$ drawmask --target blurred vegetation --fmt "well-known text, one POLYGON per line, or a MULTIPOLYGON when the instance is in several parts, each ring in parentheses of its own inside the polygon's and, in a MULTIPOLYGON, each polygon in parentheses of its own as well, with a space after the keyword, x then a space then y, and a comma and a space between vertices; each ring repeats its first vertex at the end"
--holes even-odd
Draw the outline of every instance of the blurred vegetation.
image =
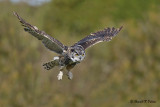
POLYGON ((49 3, 38 6, 30 6, 24 3, 13 4, 8 0, 0 2, 0 82, 0 106, 3 107, 66 107, 113 107, 118 106, 125 107, 138 105, 142 107, 151 106, 156 107, 160 106, 160 45, 159 39, 160 37, 160 0, 133 0, 129 1, 125 0, 60 0, 54 0, 49 3), (57 81, 58 68, 55 68, 48 72, 45 71, 41 65, 46 62, 52 59, 56 54, 48 50, 37 40, 24 31, 17 19, 13 16, 12 11, 16 11, 26 20, 61 41, 66 45, 71 45, 92 32, 108 27, 120 27, 122 24, 124 27, 117 37, 112 40, 111 42, 98 44, 86 51, 87 55, 84 61, 72 70, 74 77, 72 81, 68 80, 65 76, 62 81, 57 81), (131 104, 129 100, 153 100, 157 103, 149 104, 131 104))

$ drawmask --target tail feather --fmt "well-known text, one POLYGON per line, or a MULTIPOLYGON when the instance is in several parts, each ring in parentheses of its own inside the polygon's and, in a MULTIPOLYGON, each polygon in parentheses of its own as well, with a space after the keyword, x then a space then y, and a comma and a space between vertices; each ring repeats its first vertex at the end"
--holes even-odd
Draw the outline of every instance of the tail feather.
POLYGON ((54 67, 59 65, 59 62, 56 60, 54 60, 43 64, 44 69, 49 70, 53 68, 54 68, 54 67))

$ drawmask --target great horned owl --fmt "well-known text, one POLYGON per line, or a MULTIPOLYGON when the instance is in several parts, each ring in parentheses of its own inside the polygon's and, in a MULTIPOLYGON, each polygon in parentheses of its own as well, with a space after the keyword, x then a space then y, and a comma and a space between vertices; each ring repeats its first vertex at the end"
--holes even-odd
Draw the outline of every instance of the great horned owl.
POLYGON ((32 25, 28 23, 23 19, 15 12, 13 12, 14 14, 19 20, 24 28, 25 31, 30 33, 31 34, 39 40, 41 40, 45 47, 52 51, 53 51, 60 55, 58 57, 54 57, 52 61, 43 64, 43 65, 46 70, 50 70, 51 69, 55 66, 59 66, 60 67, 60 71, 57 77, 58 77, 58 80, 62 80, 63 72, 65 68, 67 71, 66 75, 68 76, 68 79, 72 79, 73 78, 73 74, 70 71, 74 66, 82 61, 85 57, 85 49, 94 45, 100 42, 106 41, 110 41, 113 37, 117 35, 117 33, 119 33, 122 28, 122 25, 120 28, 116 29, 114 27, 110 28, 107 28, 101 31, 95 32, 97 33, 92 33, 88 36, 79 41, 73 45, 71 46, 66 46, 61 43, 61 42, 45 33, 44 31, 40 31, 36 26, 32 26, 32 25))

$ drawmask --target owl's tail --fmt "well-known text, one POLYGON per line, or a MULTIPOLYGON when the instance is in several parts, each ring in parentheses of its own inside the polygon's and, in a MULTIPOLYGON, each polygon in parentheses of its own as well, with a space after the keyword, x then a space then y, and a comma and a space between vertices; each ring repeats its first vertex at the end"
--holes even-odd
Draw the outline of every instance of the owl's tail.
POLYGON ((56 60, 54 60, 43 64, 44 69, 49 70, 53 68, 54 68, 54 67, 59 65, 59 62, 56 60))

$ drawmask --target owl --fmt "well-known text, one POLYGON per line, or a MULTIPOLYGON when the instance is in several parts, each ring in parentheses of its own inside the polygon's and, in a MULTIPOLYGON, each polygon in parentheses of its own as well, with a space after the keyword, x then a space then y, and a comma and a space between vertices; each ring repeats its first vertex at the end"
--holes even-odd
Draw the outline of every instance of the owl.
POLYGON ((76 43, 71 46, 66 46, 56 39, 50 36, 43 31, 39 30, 36 26, 32 26, 32 25, 28 23, 23 19, 15 12, 12 13, 17 17, 24 28, 25 31, 29 33, 33 36, 35 37, 43 43, 45 47, 54 52, 60 55, 55 57, 50 61, 48 62, 43 64, 44 69, 49 70, 55 67, 55 66, 59 66, 60 71, 59 72, 57 76, 58 80, 62 80, 63 74, 64 76, 64 71, 66 71, 65 76, 66 74, 69 80, 70 78, 70 81, 73 77, 71 70, 74 66, 80 63, 85 57, 85 50, 90 47, 98 43, 106 41, 109 41, 114 37, 121 31, 122 27, 118 28, 117 29, 113 27, 111 28, 107 28, 103 30, 99 31, 95 33, 92 33, 86 37, 76 43))

